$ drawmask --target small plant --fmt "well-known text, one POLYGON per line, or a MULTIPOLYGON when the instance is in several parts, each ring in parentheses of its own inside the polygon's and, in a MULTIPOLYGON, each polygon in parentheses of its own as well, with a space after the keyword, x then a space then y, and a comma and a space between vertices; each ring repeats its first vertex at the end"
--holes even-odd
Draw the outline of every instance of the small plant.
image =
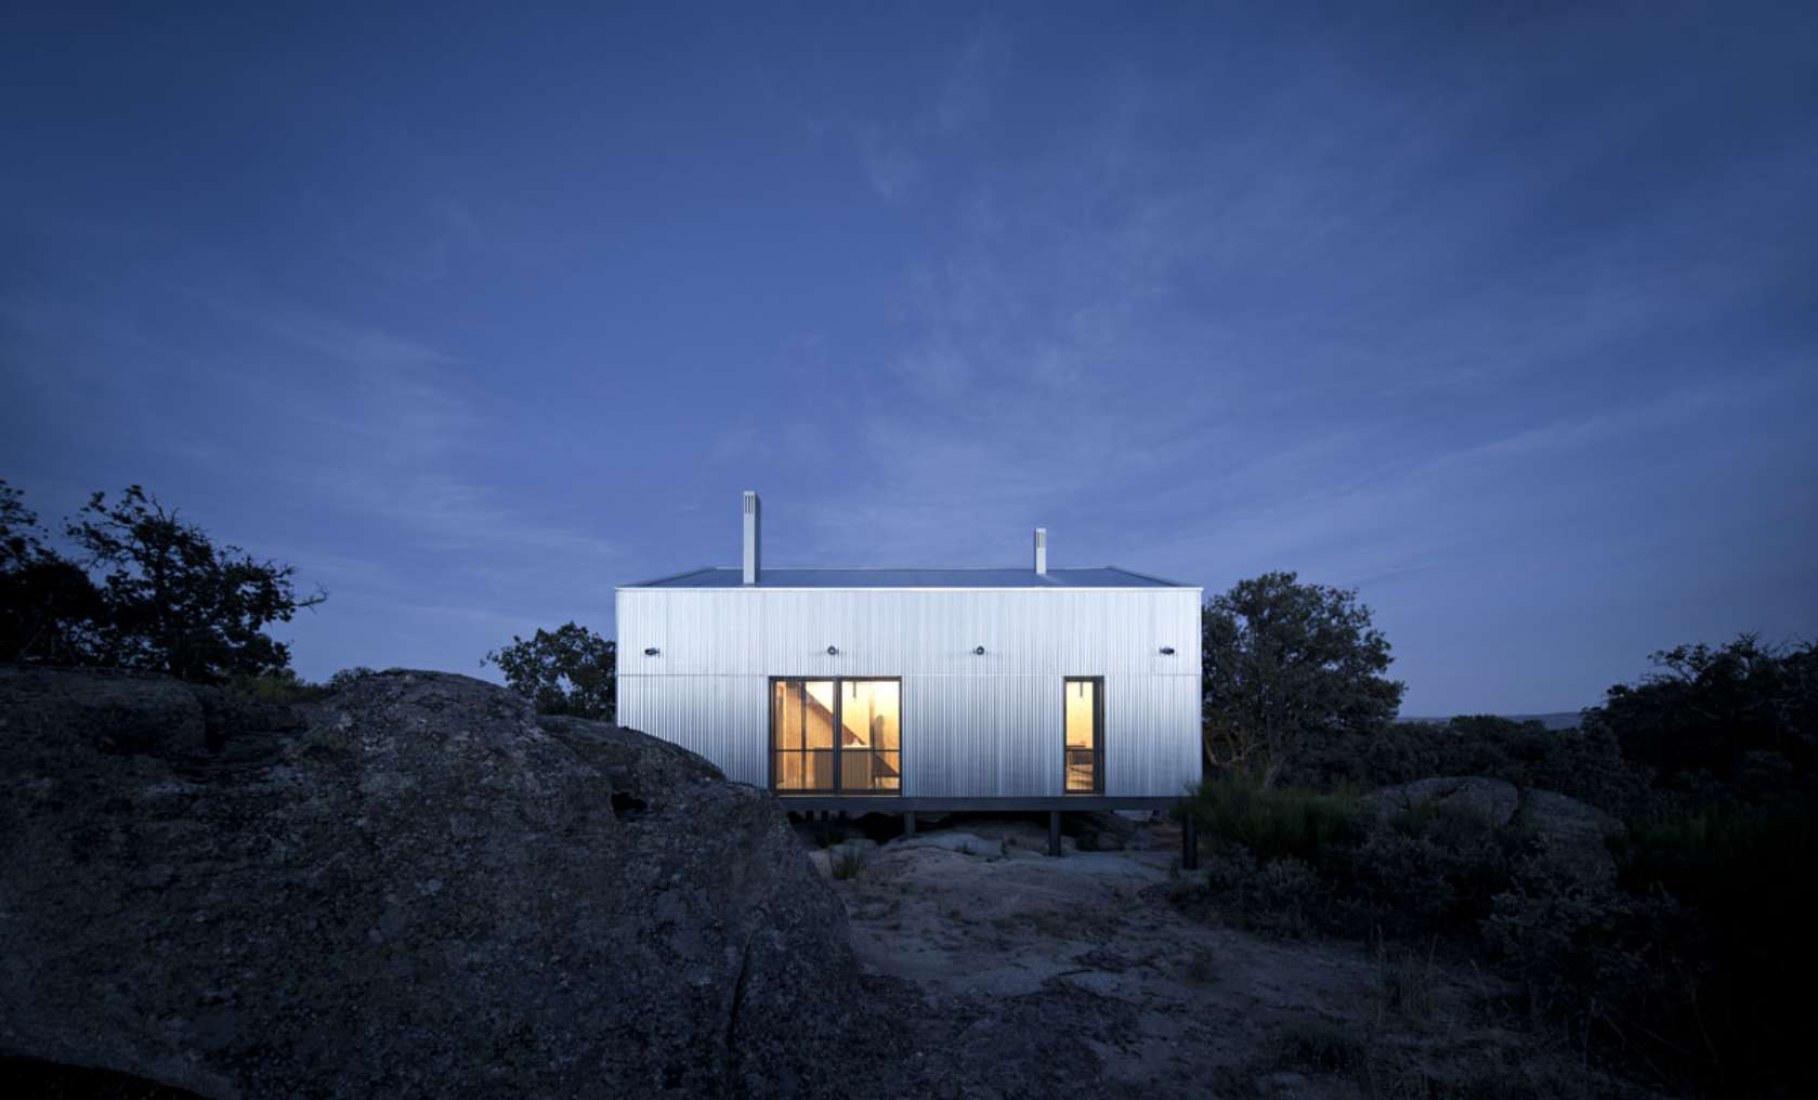
POLYGON ((1289 1022, 1281 1027, 1274 1039, 1276 1064, 1285 1067, 1304 1068, 1336 1075, 1347 1075, 1362 1072, 1368 1058, 1362 1043, 1339 1025, 1320 1017, 1308 1017, 1289 1022))
POLYGON ((842 881, 856 878, 861 874, 867 862, 865 849, 855 844, 842 844, 831 850, 831 873, 834 878, 842 881))
POLYGON ((1414 952, 1392 947, 1380 937, 1376 941, 1375 952, 1382 1011, 1391 1012, 1409 1020, 1420 1020, 1430 1016, 1433 1007, 1434 962, 1437 940, 1432 941, 1424 958, 1414 952))

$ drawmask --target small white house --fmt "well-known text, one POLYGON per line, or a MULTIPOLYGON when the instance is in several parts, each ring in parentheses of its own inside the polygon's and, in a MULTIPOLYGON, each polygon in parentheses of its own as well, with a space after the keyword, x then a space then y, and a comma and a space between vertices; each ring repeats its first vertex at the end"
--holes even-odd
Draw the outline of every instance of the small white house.
POLYGON ((706 568, 617 589, 618 721, 702 754, 735 780, 767 788, 797 809, 871 811, 1156 807, 1171 802, 1200 776, 1201 590, 1113 567, 1049 568, 1044 528, 1035 530, 1033 560, 1024 568, 771 568, 762 563, 758 496, 745 493, 743 567, 706 568))

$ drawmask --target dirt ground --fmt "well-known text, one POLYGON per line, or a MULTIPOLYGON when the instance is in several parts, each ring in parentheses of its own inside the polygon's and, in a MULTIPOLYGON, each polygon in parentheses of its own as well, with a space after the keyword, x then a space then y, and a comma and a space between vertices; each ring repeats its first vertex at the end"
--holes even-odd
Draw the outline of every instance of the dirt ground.
MULTIPOLYGON (((876 846, 867 841, 810 852, 848 908, 854 947, 882 997, 897 997, 904 1026, 899 1057, 879 1087, 884 1095, 1205 1097, 1210 1096, 1556 1096, 1572 1072, 1508 1025, 1507 989, 1471 967, 1344 943, 1273 940, 1186 915, 1170 898, 1179 887, 1178 834, 1161 823, 1139 829, 1131 851, 1081 852, 1068 840, 1063 858, 1049 858, 1044 829, 1024 820, 974 820, 876 846)), ((1568 1092, 1586 1096, 1585 1083, 1581 1073, 1568 1092)))

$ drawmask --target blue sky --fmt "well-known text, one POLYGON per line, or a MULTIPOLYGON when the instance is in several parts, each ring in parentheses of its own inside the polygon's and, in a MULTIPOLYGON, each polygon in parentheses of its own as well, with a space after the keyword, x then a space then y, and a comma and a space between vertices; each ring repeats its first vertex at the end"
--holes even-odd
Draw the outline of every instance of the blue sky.
POLYGON ((1818 19, 1798 5, 1413 5, 689 6, 559 13, 533 5, 428 8, 8 5, 0 23, 0 472, 50 517, 74 510, 89 491, 140 482, 220 537, 292 563, 332 598, 283 630, 306 676, 357 664, 466 670, 512 634, 573 618, 610 632, 613 586, 738 557, 738 490, 764 493, 767 559, 778 564, 1016 564, 1045 523, 1055 565, 1114 563, 1218 590, 1271 568, 1358 589, 1394 645, 1410 713, 1571 710, 1644 671, 1649 650, 1756 629, 1775 639, 1818 634, 1818 19))

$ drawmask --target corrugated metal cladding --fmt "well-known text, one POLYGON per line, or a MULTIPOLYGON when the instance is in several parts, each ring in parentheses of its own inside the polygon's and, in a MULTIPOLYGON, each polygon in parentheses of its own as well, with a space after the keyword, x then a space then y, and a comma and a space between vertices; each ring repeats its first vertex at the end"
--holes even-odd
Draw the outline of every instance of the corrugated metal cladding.
MULTIPOLYGON (((1175 583, 1109 566, 1052 569, 1040 574, 1032 569, 959 567, 889 568, 825 567, 774 568, 762 570, 757 586, 764 588, 842 589, 847 588, 1028 588, 1091 587, 1096 588, 1179 587, 1175 583)), ((745 586, 742 570, 724 567, 708 567, 632 586, 642 588, 732 588, 745 586)))
POLYGON ((749 588, 624 588, 617 594, 619 721, 701 753, 738 782, 768 784, 769 677, 901 677, 903 794, 926 797, 1049 796, 1063 794, 1063 682, 1066 677, 1104 677, 1105 795, 1170 797, 1198 778, 1200 769, 1200 589, 1183 587, 941 590, 937 589, 790 590, 749 588))

